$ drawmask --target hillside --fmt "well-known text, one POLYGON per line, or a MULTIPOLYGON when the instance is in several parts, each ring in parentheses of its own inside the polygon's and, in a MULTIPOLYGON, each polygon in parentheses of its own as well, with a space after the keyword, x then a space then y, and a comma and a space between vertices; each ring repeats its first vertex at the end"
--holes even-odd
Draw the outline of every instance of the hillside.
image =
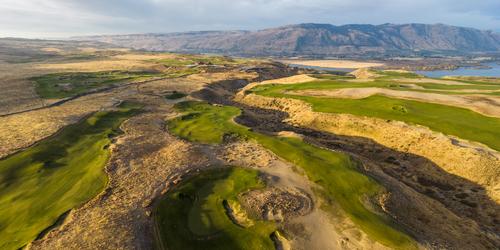
POLYGON ((437 24, 405 24, 361 25, 355 24, 338 26, 327 24, 299 24, 255 31, 208 31, 156 34, 140 34, 80 37, 75 39, 106 42, 122 46, 138 49, 161 51, 192 52, 206 52, 253 56, 294 56, 298 55, 319 56, 364 55, 383 54, 400 55, 434 53, 463 54, 478 52, 500 52, 500 34, 476 29, 437 24))

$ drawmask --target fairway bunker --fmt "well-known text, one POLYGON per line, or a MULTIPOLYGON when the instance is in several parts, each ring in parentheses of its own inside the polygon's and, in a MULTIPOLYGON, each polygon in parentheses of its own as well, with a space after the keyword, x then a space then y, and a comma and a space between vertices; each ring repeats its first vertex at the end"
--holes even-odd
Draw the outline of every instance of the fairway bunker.
POLYGON ((314 206, 312 199, 307 193, 297 190, 282 190, 274 188, 269 189, 255 190, 242 194, 243 203, 247 210, 265 220, 282 221, 291 219, 309 214, 313 210, 314 206))

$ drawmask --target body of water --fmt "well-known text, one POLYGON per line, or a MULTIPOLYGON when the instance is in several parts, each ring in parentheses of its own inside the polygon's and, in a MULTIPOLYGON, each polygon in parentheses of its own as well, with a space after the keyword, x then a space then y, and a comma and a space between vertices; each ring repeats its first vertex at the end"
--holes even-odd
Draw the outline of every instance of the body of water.
POLYGON ((500 64, 496 63, 491 63, 487 64, 484 64, 492 68, 486 69, 479 69, 471 67, 463 67, 456 70, 449 70, 427 71, 416 71, 417 74, 420 74, 428 77, 432 77, 437 78, 445 76, 472 76, 495 77, 500 77, 500 64))

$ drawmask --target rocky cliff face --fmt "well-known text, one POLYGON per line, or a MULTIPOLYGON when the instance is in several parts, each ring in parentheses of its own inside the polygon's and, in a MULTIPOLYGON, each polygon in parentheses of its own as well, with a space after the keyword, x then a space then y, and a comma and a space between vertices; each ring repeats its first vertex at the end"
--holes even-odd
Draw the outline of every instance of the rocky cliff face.
POLYGON ((431 25, 425 24, 409 24, 357 25, 357 24, 338 26, 327 24, 300 24, 256 31, 211 31, 159 34, 145 34, 83 37, 78 39, 94 40, 137 49, 191 52, 212 52, 239 55, 260 55, 289 56, 300 55, 323 56, 386 54, 399 55, 432 52, 439 52, 455 54, 465 54, 475 52, 500 52, 500 34, 469 28, 451 26, 440 24, 431 25))

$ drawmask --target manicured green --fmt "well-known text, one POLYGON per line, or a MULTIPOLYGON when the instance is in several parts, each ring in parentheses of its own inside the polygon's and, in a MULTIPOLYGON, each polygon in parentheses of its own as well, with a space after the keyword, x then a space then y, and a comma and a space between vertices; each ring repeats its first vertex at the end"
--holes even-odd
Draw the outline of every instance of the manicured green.
POLYGON ((177 103, 176 106, 178 110, 187 113, 184 115, 169 121, 168 127, 171 132, 181 137, 195 142, 211 144, 217 144, 221 143, 224 136, 244 136, 248 134, 247 129, 234 123, 228 121, 240 114, 240 110, 233 107, 216 107, 200 102, 192 101, 177 103))
POLYGON ((150 72, 122 71, 104 71, 102 72, 82 72, 60 73, 49 74, 32 78, 35 83, 35 89, 38 95, 42 98, 51 99, 71 97, 95 89, 108 86, 120 82, 126 82, 136 80, 147 79, 157 75, 157 73, 150 72))
POLYGON ((238 202, 238 195, 249 190, 262 188, 266 185, 259 179, 257 171, 243 168, 227 167, 221 169, 216 169, 200 173, 186 180, 179 186, 167 194, 160 202, 155 211, 155 217, 157 229, 157 242, 160 249, 180 250, 197 249, 209 250, 214 249, 246 249, 250 250, 257 249, 275 249, 270 236, 276 229, 275 223, 255 219, 252 226, 245 228, 232 222, 222 202, 238 202))
POLYGON ((453 135, 465 139, 482 143, 496 150, 500 150, 500 119, 492 117, 485 116, 468 109, 445 105, 387 97, 379 95, 376 95, 361 99, 334 98, 291 95, 283 92, 288 90, 311 89, 322 89, 333 88, 329 85, 346 85, 327 82, 317 82, 319 83, 303 84, 261 86, 251 90, 258 94, 267 96, 299 99, 307 102, 311 104, 314 111, 332 113, 347 113, 362 116, 375 117, 390 120, 397 120, 425 126, 433 130, 449 135, 453 135))
POLYGON ((183 116, 171 120, 168 125, 170 131, 188 140, 201 143, 220 143, 225 136, 244 138, 256 141, 273 152, 277 155, 303 169, 310 180, 322 187, 321 194, 326 201, 338 204, 352 220, 356 224, 373 239, 387 246, 400 249, 415 249, 414 241, 408 236, 397 228, 390 220, 371 211, 364 206, 361 200, 367 197, 371 197, 383 190, 382 186, 372 179, 359 171, 357 163, 352 161, 349 156, 314 146, 297 139, 291 138, 275 137, 253 132, 247 128, 232 122, 232 119, 240 114, 240 110, 234 107, 226 106, 221 107, 199 102, 184 102, 175 106, 179 111, 184 112, 183 116))
POLYGON ((67 211, 86 202, 103 190, 107 183, 107 177, 104 171, 104 167, 110 155, 109 149, 110 139, 119 133, 119 125, 125 120, 138 112, 138 106, 130 103, 124 103, 119 110, 110 112, 99 112, 76 124, 68 126, 57 134, 34 145, 25 150, 0 160, 0 249, 19 249, 36 238, 39 233, 56 222, 59 217, 67 211))

